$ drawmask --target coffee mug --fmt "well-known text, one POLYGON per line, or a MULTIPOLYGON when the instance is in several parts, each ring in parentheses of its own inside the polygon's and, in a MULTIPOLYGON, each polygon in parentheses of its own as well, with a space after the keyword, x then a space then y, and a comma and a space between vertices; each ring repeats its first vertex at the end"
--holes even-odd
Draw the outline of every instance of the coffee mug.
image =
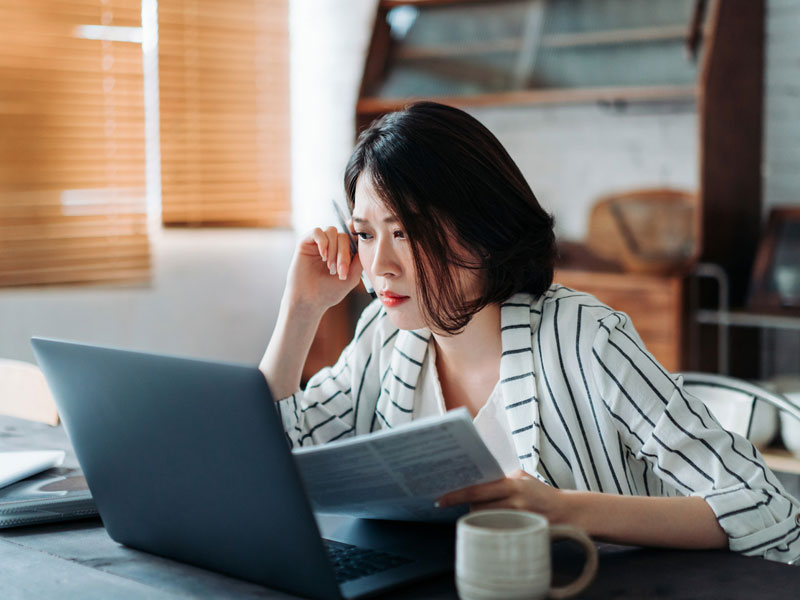
POLYGON ((596 547, 585 532, 571 525, 550 525, 544 516, 522 510, 499 509, 473 512, 458 518, 456 535, 456 586, 460 600, 494 600, 498 598, 519 599, 568 598, 583 591, 593 579, 597 570, 598 560, 596 547), (551 542, 558 539, 572 539, 585 549, 586 559, 582 573, 576 580, 562 587, 551 587, 551 542))

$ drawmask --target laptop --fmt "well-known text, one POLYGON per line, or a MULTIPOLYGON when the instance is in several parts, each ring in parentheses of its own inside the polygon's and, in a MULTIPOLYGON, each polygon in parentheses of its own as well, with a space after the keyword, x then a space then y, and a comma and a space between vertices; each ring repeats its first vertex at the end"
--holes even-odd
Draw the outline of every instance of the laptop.
POLYGON ((361 597, 454 568, 454 527, 314 516, 264 375, 255 367, 136 352, 33 337, 34 352, 53 393, 58 409, 109 537, 121 544, 307 597, 324 599, 361 597))

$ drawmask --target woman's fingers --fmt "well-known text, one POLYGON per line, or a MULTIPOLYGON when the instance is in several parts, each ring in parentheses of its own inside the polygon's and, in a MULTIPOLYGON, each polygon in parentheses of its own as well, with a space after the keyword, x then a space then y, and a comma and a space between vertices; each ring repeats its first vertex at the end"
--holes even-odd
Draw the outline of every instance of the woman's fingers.
MULTIPOLYGON (((353 268, 351 264, 353 258, 350 248, 350 238, 344 233, 339 232, 335 227, 329 227, 324 230, 320 228, 314 228, 306 238, 306 243, 311 244, 306 253, 312 248, 316 247, 317 252, 326 265, 328 272, 332 275, 338 275, 339 279, 343 281, 347 280, 353 268)), ((358 266, 360 274, 360 263, 358 266)))
POLYGON ((331 275, 335 275, 337 273, 338 243, 339 232, 335 227, 331 226, 324 231, 328 241, 328 247, 325 259, 327 263, 328 268, 331 275))
POLYGON ((312 230, 310 234, 313 241, 316 245, 320 256, 323 261, 327 262, 329 250, 329 239, 325 232, 321 228, 317 227, 312 230))
POLYGON ((510 498, 502 498, 497 500, 482 502, 475 502, 470 504, 470 511, 497 509, 506 509, 525 510, 526 507, 512 497, 510 498))
POLYGON ((444 507, 467 503, 471 503, 486 502, 507 497, 513 490, 513 484, 509 479, 505 478, 489 483, 476 485, 460 489, 446 494, 438 499, 437 503, 440 507, 444 507))
POLYGON ((346 280, 349 273, 351 260, 350 245, 350 238, 344 233, 338 233, 336 269, 340 280, 346 280))

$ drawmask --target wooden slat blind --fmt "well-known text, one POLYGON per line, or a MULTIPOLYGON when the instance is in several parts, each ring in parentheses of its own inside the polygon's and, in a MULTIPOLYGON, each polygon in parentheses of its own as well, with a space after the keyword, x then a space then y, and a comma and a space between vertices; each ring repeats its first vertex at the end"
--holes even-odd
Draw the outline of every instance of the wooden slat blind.
POLYGON ((142 52, 141 43, 82 39, 77 27, 87 25, 140 27, 141 0, 0 0, 0 213, 0 286, 77 282, 136 281, 149 277, 150 255, 146 218, 144 120, 142 52))
POLYGON ((290 218, 288 35, 288 0, 159 0, 159 67, 162 192, 162 222, 170 225, 287 226, 290 218))

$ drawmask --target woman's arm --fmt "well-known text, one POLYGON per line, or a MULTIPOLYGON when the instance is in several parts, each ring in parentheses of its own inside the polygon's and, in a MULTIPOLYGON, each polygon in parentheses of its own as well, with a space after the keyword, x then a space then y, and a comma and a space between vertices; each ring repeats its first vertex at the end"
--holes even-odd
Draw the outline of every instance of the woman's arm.
POLYGON ((690 549, 728 548, 728 538, 707 502, 700 497, 647 497, 614 495, 595 492, 564 491, 563 496, 566 521, 579 526, 596 539, 616 543, 690 549))
POLYGON ((532 511, 544 515, 552 523, 569 523, 582 528, 595 539, 622 544, 693 549, 728 547, 728 539, 707 502, 700 497, 641 497, 555 489, 520 470, 506 478, 495 482, 473 486, 452 492, 439 499, 438 504, 443 507, 469 502, 472 510, 495 508, 512 508, 532 511))
POLYGON ((357 255, 351 259, 348 236, 331 227, 326 230, 315 229, 300 240, 290 268, 277 322, 266 351, 258 367, 265 375, 276 400, 289 396, 299 389, 301 375, 311 344, 324 312, 341 301, 359 282, 361 266, 357 255))
POLYGON ((611 416, 622 442, 639 461, 646 462, 649 470, 664 482, 687 497, 697 497, 705 502, 728 538, 728 546, 732 551, 786 562, 800 556, 800 507, 797 500, 788 494, 754 447, 744 438, 722 429, 704 404, 683 389, 681 378, 664 370, 646 350, 626 317, 615 318, 605 320, 593 342, 591 368, 595 387, 593 394, 599 414, 605 411, 611 416))
POLYGON ((265 353, 258 367, 264 374, 276 401, 295 393, 300 387, 302 370, 312 342, 324 312, 318 308, 298 305, 283 297, 276 325, 265 353))

